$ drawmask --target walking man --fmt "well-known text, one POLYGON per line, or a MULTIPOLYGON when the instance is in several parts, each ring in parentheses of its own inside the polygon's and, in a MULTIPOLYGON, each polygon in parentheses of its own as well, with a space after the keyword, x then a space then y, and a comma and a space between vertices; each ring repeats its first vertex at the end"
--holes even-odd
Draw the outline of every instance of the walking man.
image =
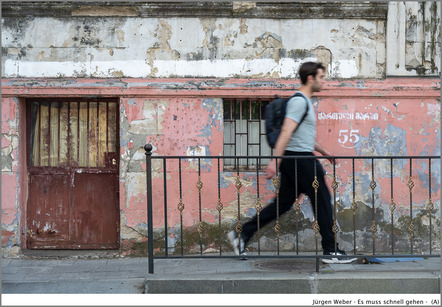
MULTIPOLYGON (((314 211, 317 202, 317 220, 321 237, 321 243, 324 255, 337 256, 322 259, 327 263, 348 263, 357 259, 351 259, 341 250, 335 246, 334 234, 332 230, 333 224, 333 217, 330 193, 326 185, 322 165, 313 157, 312 159, 277 159, 278 166, 281 173, 279 196, 279 208, 280 214, 287 212, 301 193, 305 194, 309 197, 314 211), (316 172, 319 185, 317 193, 317 199, 315 199, 315 190, 312 185, 315 178, 315 166, 316 162, 316 172)), ((299 70, 301 85, 299 92, 302 96, 298 95, 290 99, 287 104, 286 113, 280 134, 275 145, 274 156, 314 156, 313 151, 317 151, 324 156, 333 156, 316 141, 316 115, 311 100, 313 93, 321 91, 324 77, 324 68, 321 63, 307 62, 302 64, 299 70), (308 111, 306 117, 298 127, 308 103, 308 111)), ((237 231, 232 231, 227 235, 236 255, 246 255, 244 249, 250 239, 257 230, 257 214, 253 219, 243 225, 239 241, 237 231)), ((261 227, 276 219, 277 209, 276 199, 259 213, 261 227)), ((266 179, 274 178, 277 170, 274 158, 266 168, 266 179)))

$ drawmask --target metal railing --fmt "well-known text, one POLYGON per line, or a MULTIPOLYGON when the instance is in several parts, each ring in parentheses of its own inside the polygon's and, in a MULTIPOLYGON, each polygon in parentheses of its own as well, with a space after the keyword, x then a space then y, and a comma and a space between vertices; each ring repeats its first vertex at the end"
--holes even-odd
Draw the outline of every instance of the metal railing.
MULTIPOLYGON (((257 216, 257 247, 254 253, 248 253, 247 258, 316 258, 316 271, 319 272, 319 259, 332 257, 319 254, 318 241, 319 228, 316 209, 312 227, 315 235, 315 250, 300 254, 299 241, 299 228, 301 205, 297 198, 293 205, 295 216, 295 251, 280 253, 280 240, 281 228, 279 212, 279 192, 280 180, 278 172, 272 180, 273 192, 276 196, 277 215, 273 229, 276 236, 276 250, 270 253, 262 251, 261 243, 261 231, 259 215, 263 208, 262 193, 260 186, 260 177, 264 176, 262 170, 257 168, 253 171, 244 172, 239 170, 222 170, 222 160, 227 159, 256 159, 255 165, 260 165, 259 159, 282 158, 275 156, 270 157, 250 156, 245 157, 231 156, 152 156, 152 146, 148 143, 145 147, 146 154, 148 265, 148 274, 154 274, 154 259, 169 258, 244 258, 234 255, 231 250, 225 251, 224 247, 228 246, 222 237, 226 234, 222 225, 224 205, 221 198, 223 172, 231 175, 230 180, 236 191, 236 225, 235 230, 240 237, 242 231, 241 208, 241 190, 243 186, 240 175, 253 176, 256 181, 254 185, 255 201, 254 206, 257 216), (192 192, 197 191, 196 203, 190 211, 198 209, 197 216, 191 215, 196 221, 196 232, 199 238, 199 252, 194 249, 190 252, 185 253, 183 243, 185 239, 185 231, 183 218, 186 208, 183 198, 183 172, 182 165, 185 160, 188 165, 191 161, 196 180, 192 192), (208 254, 203 251, 203 238, 208 224, 203 217, 203 212, 208 209, 202 201, 202 192, 204 184, 202 180, 202 159, 206 168, 205 173, 211 176, 209 182, 216 183, 205 189, 205 193, 211 194, 211 205, 213 212, 216 208, 218 222, 217 226, 218 235, 217 242, 210 242, 212 246, 216 246, 216 251, 208 254), (177 231, 179 246, 173 248, 175 252, 170 255, 168 215, 169 211, 179 212, 179 231, 177 231), (164 234, 161 240, 163 247, 154 245, 155 238, 153 222, 153 207, 158 213, 160 206, 164 213, 164 234), (162 178, 163 191, 163 200, 153 204, 153 173, 162 178), (177 173, 178 182, 172 186, 167 181, 168 169, 173 163, 169 161, 175 161, 171 173, 177 173), (169 209, 168 193, 171 189, 179 199, 174 210, 169 209), (207 172, 207 164, 212 168, 207 172), (153 162, 156 168, 153 172, 153 162), (163 254, 158 253, 162 248, 163 254), (153 254, 156 248, 157 254, 153 254)), ((436 215, 438 211, 433 202, 434 196, 440 201, 440 183, 434 184, 435 176, 432 171, 432 163, 440 163, 440 156, 334 156, 331 164, 332 172, 331 181, 333 213, 333 231, 336 245, 339 228, 337 218, 338 204, 342 205, 342 200, 337 196, 339 185, 337 174, 337 161, 351 163, 345 171, 351 168, 348 185, 352 186, 348 200, 353 218, 353 250, 351 257, 364 258, 368 256, 377 258, 388 257, 441 257, 433 251, 434 239, 436 215), (369 232, 371 232, 371 251, 360 251, 357 245, 357 234, 356 219, 358 208, 356 193, 356 187, 365 192, 365 199, 370 198, 371 211, 369 232), (388 205, 391 224, 381 226, 385 230, 390 227, 390 250, 378 252, 376 248, 379 231, 375 216, 379 208, 380 194, 384 190, 390 192, 391 199, 388 205), (402 205, 398 207, 405 213, 400 215, 407 226, 409 241, 408 250, 396 250, 398 228, 393 217, 398 210, 394 193, 398 183, 394 174, 401 175, 402 189, 408 189, 409 195, 402 194, 398 197, 402 205), (414 247, 417 239, 415 235, 415 220, 416 210, 425 218, 426 228, 429 232, 427 240, 421 236, 418 240, 425 243, 424 250, 417 252, 414 247), (356 184, 355 161, 362 161, 362 171, 368 182, 356 184), (413 203, 415 183, 419 183, 419 196, 421 200, 419 204, 413 203), (422 202, 422 191, 428 188, 428 198, 422 202), (376 182, 375 172, 382 172, 383 177, 376 182), (385 187, 387 179, 389 187, 385 187), (409 169, 405 170, 408 162, 409 169), (396 162, 399 166, 394 168, 396 162), (404 199, 408 202, 405 206, 404 199)), ((312 156, 285 156, 284 159, 312 159, 312 156)), ((316 194, 318 187, 316 177, 312 184, 316 194)), ((187 172, 185 182, 189 184, 191 177, 187 172)), ((230 224, 235 224, 230 217, 230 224)))

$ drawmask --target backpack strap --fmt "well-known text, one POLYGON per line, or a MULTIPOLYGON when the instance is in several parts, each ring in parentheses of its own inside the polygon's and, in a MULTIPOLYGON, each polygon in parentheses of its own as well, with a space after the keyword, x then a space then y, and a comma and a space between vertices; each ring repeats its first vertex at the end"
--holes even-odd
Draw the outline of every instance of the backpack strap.
POLYGON ((301 94, 298 92, 297 92, 289 98, 289 100, 294 97, 297 96, 302 96, 306 102, 306 108, 302 118, 301 118, 300 122, 299 122, 297 127, 293 133, 299 128, 299 127, 306 117, 308 113, 309 109, 309 103, 305 96, 301 94))

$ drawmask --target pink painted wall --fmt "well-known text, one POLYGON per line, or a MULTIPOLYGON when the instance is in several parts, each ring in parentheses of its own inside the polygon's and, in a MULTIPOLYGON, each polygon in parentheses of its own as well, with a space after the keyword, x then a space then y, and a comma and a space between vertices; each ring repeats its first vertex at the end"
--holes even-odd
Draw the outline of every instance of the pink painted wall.
MULTIPOLYGON (((146 230, 145 158, 143 146, 147 143, 153 144, 153 156, 186 156, 194 154, 223 156, 223 144, 222 97, 271 97, 275 94, 288 95, 294 90, 293 81, 285 80, 266 81, 265 87, 249 80, 216 80, 211 87, 199 80, 175 79, 122 79, 125 87, 109 85, 108 80, 70 80, 52 85, 52 80, 35 80, 33 87, 27 87, 13 79, 4 79, 2 83, 2 150, 7 151, 10 162, 2 169, 2 213, 3 245, 11 247, 24 245, 17 237, 24 229, 18 221, 26 212, 22 210, 25 199, 26 176, 19 176, 26 168, 23 159, 19 159, 25 148, 24 140, 19 138, 19 130, 23 131, 26 123, 17 116, 22 107, 16 97, 48 97, 52 96, 75 97, 91 95, 120 97, 120 186, 121 240, 144 242, 146 230), (193 84, 201 82, 200 86, 189 86, 189 80, 193 84)), ((370 80, 350 82, 328 81, 324 90, 314 99, 318 117, 318 141, 336 156, 416 155, 421 156, 440 155, 440 81, 433 79, 388 79, 379 81, 370 80), (360 143, 351 142, 358 138, 360 143)), ((184 204, 183 221, 185 226, 197 225, 199 221, 199 195, 196 186, 198 179, 198 163, 194 156, 182 161, 182 199, 184 204)), ((202 220, 208 223, 218 223, 217 161, 201 159, 201 179, 203 187, 201 191, 202 220)), ((176 209, 180 198, 178 180, 178 161, 168 161, 167 190, 168 223, 170 227, 178 227, 181 213, 176 209)), ((223 221, 234 222, 237 216, 236 173, 221 171, 221 200, 224 207, 222 213, 223 221)), ((409 162, 396 160, 394 178, 394 200, 400 213, 407 214, 409 205, 409 162)), ((413 202, 417 209, 425 206, 428 200, 428 162, 415 160, 413 164, 413 202)), ((153 172, 154 228, 161 229, 164 223, 164 201, 162 161, 153 160, 153 172)), ((240 173, 242 186, 240 190, 241 218, 252 212, 256 199, 256 173, 240 173)), ((385 160, 375 169, 377 206, 387 206, 391 199, 389 161, 385 160)), ((338 195, 346 207, 350 206, 352 193, 351 160, 337 162, 338 195)), ((366 202, 370 192, 367 187, 371 179, 371 160, 356 162, 357 200, 366 202)), ((438 208, 440 201, 440 160, 432 163, 432 200, 438 208)), ((264 202, 275 195, 271 183, 260 176, 260 192, 264 202)), ((333 180, 331 167, 325 160, 321 160, 327 169, 329 183, 333 180)))

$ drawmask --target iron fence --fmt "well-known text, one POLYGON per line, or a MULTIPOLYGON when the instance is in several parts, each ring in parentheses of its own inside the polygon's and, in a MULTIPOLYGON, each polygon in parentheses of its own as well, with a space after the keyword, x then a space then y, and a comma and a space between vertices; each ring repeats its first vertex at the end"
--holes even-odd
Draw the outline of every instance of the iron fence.
MULTIPOLYGON (((351 169, 347 184, 346 197, 348 204, 343 204, 352 211, 352 225, 353 247, 351 257, 364 258, 368 256, 377 258, 390 257, 400 258, 405 257, 440 257, 440 246, 436 247, 438 253, 433 252, 435 243, 440 243, 439 238, 434 238, 440 223, 436 215, 438 209, 433 202, 434 196, 440 204, 440 172, 432 170, 432 164, 440 164, 440 156, 345 156, 323 157, 319 159, 333 158, 330 166, 332 170, 328 176, 331 180, 333 215, 333 232, 337 243, 339 228, 337 216, 338 204, 342 205, 342 200, 338 195, 339 182, 338 171, 343 168, 338 162, 347 161, 345 172, 351 169), (358 248, 356 219, 358 210, 357 186, 366 199, 370 195, 370 216, 365 217, 371 233, 370 251, 358 248), (384 232, 390 230, 389 250, 378 251, 376 247, 380 224, 375 217, 382 201, 379 196, 381 192, 390 193, 390 201, 387 205, 390 212, 390 225, 386 225, 384 220, 381 227, 384 232), (408 239, 409 243, 407 249, 398 250, 396 246, 398 229, 396 221, 403 217, 401 225, 407 225, 408 239), (417 210, 425 219, 428 237, 424 238, 421 231, 416 239, 415 218, 417 210), (417 182, 419 187, 419 198, 422 198, 422 188, 427 190, 428 198, 417 206, 413 199, 417 182), (361 167, 367 182, 356 183, 356 161, 362 161, 361 167), (424 250, 415 251, 414 246, 418 240, 425 243, 424 250), (375 172, 382 172, 383 178, 376 180, 375 172), (396 195, 398 176, 401 195, 396 195), (400 199, 401 204, 399 213, 396 199, 400 199), (403 194, 404 185, 408 191, 408 195, 403 194), (395 214, 400 217, 395 221, 395 214)), ((240 175, 254 178, 254 213, 259 216, 264 204, 262 198, 263 192, 260 186, 263 175, 262 169, 244 170, 237 167, 233 169, 223 169, 223 159, 234 160, 237 166, 241 159, 256 159, 255 165, 261 165, 260 160, 283 157, 271 156, 152 156, 152 146, 148 143, 145 147, 146 155, 147 214, 148 260, 148 273, 154 274, 154 259, 169 258, 244 258, 233 254, 228 244, 223 239, 226 233, 222 223, 224 217, 223 212, 227 206, 223 203, 221 193, 224 179, 222 174, 228 173, 236 194, 235 207, 236 222, 230 217, 231 225, 240 237, 242 230, 241 225, 245 218, 241 208, 241 189, 244 185, 240 175), (186 212, 195 220, 196 232, 199 238, 199 251, 193 249, 185 251, 184 243, 186 235, 183 217, 186 212), (173 234, 179 237, 174 239, 175 246, 171 247, 168 216, 171 211, 179 213, 179 230, 173 234), (216 210, 218 223, 209 223, 204 220, 203 213, 208 210, 208 203, 202 200, 203 188, 205 193, 211 194, 210 204, 212 212, 216 210), (209 225, 218 229, 217 239, 207 245, 214 247, 208 254, 204 249, 203 239, 209 225), (163 234, 155 247, 154 220, 154 207, 157 218, 163 210, 162 223, 163 234), (193 201, 198 203, 188 210, 184 200, 183 181, 191 188, 186 195, 197 194, 193 201), (183 165, 191 163, 196 181, 192 182, 189 171, 183 172, 183 165), (217 182, 208 186, 202 181, 202 172, 211 175, 209 183, 217 182), (158 186, 153 187, 153 173, 158 181, 162 178, 162 191, 158 186), (168 197, 172 190, 178 201, 172 204, 168 197), (176 175, 177 182, 168 183, 170 173, 176 175), (162 199, 153 199, 153 191, 162 195, 162 199), (206 171, 209 164, 210 170, 206 171)), ((301 203, 297 198, 292 206, 295 215, 294 236, 294 250, 290 252, 281 252, 280 245, 281 223, 279 213, 279 193, 280 179, 277 171, 275 178, 271 179, 273 190, 269 191, 275 195, 277 212, 273 229, 275 236, 276 246, 274 251, 263 251, 261 244, 261 229, 258 218, 256 247, 254 252, 247 254, 247 258, 316 258, 316 271, 319 272, 319 259, 332 257, 319 254, 318 241, 319 227, 317 222, 317 209, 312 226, 315 238, 315 249, 300 254, 299 238, 301 203)), ((284 159, 312 159, 312 156, 285 156, 284 159)), ((318 184, 316 177, 312 185, 317 192, 318 184)))

